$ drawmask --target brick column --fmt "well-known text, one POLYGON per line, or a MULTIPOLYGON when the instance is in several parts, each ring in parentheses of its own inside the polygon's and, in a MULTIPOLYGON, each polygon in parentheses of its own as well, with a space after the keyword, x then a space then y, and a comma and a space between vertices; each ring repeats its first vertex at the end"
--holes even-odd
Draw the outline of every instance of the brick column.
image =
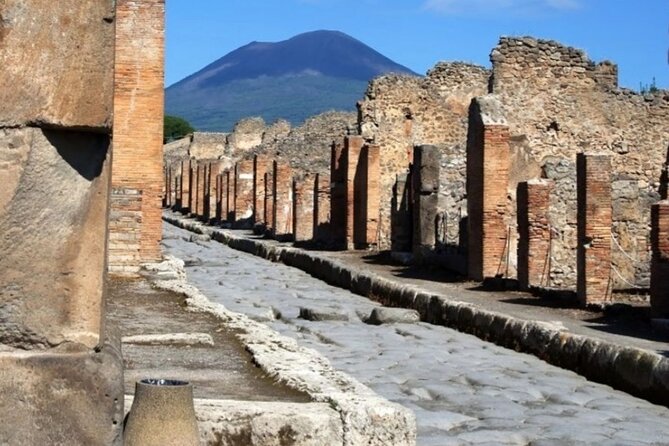
POLYGON ((527 290, 534 287, 545 287, 549 285, 551 247, 550 206, 550 195, 553 188, 553 182, 549 180, 531 180, 527 182, 519 183, 517 194, 517 220, 519 237, 517 254, 518 276, 520 290, 527 290))
POLYGON ((186 160, 181 162, 181 185, 179 193, 181 198, 180 212, 181 211, 187 214, 190 201, 190 187, 191 179, 190 160, 186 160))
POLYGON ((346 158, 343 145, 339 143, 333 142, 331 150, 331 182, 330 201, 331 205, 330 220, 330 235, 334 246, 341 247, 345 247, 346 243, 346 228, 347 202, 346 171, 347 169, 346 158))
POLYGON ((196 170, 195 161, 189 159, 188 168, 188 205, 187 209, 189 214, 195 212, 196 200, 195 196, 197 191, 196 170))
POLYGON ((488 277, 494 277, 504 272, 505 258, 507 251, 508 228, 506 219, 510 156, 509 143, 509 130, 498 99, 492 95, 474 99, 470 108, 467 148, 468 263, 468 274, 471 279, 480 281, 488 277))
POLYGON ((175 210, 179 210, 181 208, 182 204, 181 198, 182 184, 182 177, 180 173, 179 175, 175 177, 174 182, 175 195, 174 208, 175 210))
POLYGON ((315 240, 321 242, 327 242, 329 239, 330 213, 330 176, 325 174, 317 174, 314 183, 314 217, 313 215, 314 225, 313 232, 315 240))
POLYGON ((651 244, 652 248, 651 273, 651 317, 665 319, 669 318, 669 200, 664 200, 653 205, 651 209, 651 244))
POLYGON ((257 155, 254 157, 253 178, 253 225, 265 223, 265 174, 273 168, 272 160, 263 155, 257 155))
POLYGON ((162 197, 163 195, 163 202, 162 204, 163 208, 169 208, 171 205, 171 165, 164 165, 164 173, 163 180, 164 180, 162 197))
POLYGON ((231 222, 233 218, 232 211, 232 202, 234 197, 232 176, 230 169, 223 171, 222 178, 222 186, 221 195, 222 210, 221 212, 222 216, 222 220, 226 222, 231 222))
POLYGON ((312 241, 314 234, 314 202, 315 176, 307 174, 303 179, 294 179, 293 184, 293 229, 295 242, 301 242, 312 241))
POLYGON ((440 150, 435 146, 429 145, 415 147, 414 152, 412 178, 413 210, 413 226, 412 249, 414 256, 414 261, 418 264, 422 264, 434 250, 436 242, 436 219, 439 201, 441 154, 440 150))
POLYGON ((253 177, 254 160, 244 160, 237 163, 235 167, 235 183, 234 187, 235 195, 235 202, 234 206, 235 212, 234 226, 240 228, 251 228, 253 219, 253 188, 254 184, 253 177))
POLYGON ((364 164, 360 163, 361 154, 364 143, 364 139, 360 136, 347 136, 344 141, 344 158, 346 177, 346 248, 350 250, 355 249, 355 222, 356 208, 361 210, 364 192, 360 186, 364 181, 365 174, 360 170, 364 168, 364 164))
POLYGON ((293 235, 292 224, 292 171, 290 167, 287 163, 280 161, 274 161, 273 172, 273 211, 274 215, 272 231, 273 238, 280 240, 291 240, 293 235))
POLYGON ((380 147, 375 145, 365 145, 361 149, 354 181, 354 212, 353 217, 354 223, 353 232, 354 246, 363 249, 377 245, 380 205, 380 147))
POLYGON ((204 213, 204 206, 205 184, 205 178, 206 174, 205 169, 205 165, 203 161, 198 161, 196 167, 196 172, 195 176, 196 180, 195 208, 194 213, 199 218, 203 217, 204 213))
POLYGON ((165 0, 145 0, 141 2, 126 0, 118 0, 116 16, 116 38, 113 141, 114 149, 112 172, 112 188, 131 188, 142 192, 142 207, 139 213, 140 222, 140 261, 160 260, 161 256, 160 241, 162 237, 162 214, 161 205, 163 181, 164 70, 164 28, 165 0))
POLYGON ((273 233, 275 215, 274 214, 274 174, 273 172, 274 168, 272 165, 272 170, 265 173, 264 188, 265 186, 264 201, 264 219, 266 232, 269 234, 273 233))
POLYGON ((204 176, 203 193, 203 206, 202 204, 203 211, 202 218, 204 222, 209 222, 211 215, 211 192, 212 188, 211 181, 211 163, 209 162, 204 164, 203 169, 204 176))
POLYGON ((577 203, 578 207, 577 218, 578 243, 577 248, 577 291, 581 305, 585 306, 589 304, 605 302, 611 299, 612 290, 610 278, 611 272, 611 237, 612 215, 611 180, 611 160, 609 155, 579 153, 577 157, 577 203))
POLYGON ((397 175, 395 184, 393 188, 393 197, 391 205, 391 250, 394 252, 408 252, 412 250, 413 225, 411 187, 412 182, 410 173, 397 175))
POLYGON ((210 209, 210 218, 216 222, 220 222, 222 214, 221 203, 222 194, 221 189, 222 185, 221 178, 221 173, 223 169, 223 162, 219 161, 214 161, 210 163, 210 170, 209 174, 210 180, 210 199, 209 203, 210 209))

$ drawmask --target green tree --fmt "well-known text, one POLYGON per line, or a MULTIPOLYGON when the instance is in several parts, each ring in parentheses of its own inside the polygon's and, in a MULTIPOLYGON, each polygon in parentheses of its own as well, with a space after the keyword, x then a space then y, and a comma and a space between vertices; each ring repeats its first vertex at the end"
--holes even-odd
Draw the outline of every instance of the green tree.
POLYGON ((167 115, 164 118, 164 143, 170 142, 184 137, 189 134, 194 132, 195 130, 188 121, 180 117, 167 115))

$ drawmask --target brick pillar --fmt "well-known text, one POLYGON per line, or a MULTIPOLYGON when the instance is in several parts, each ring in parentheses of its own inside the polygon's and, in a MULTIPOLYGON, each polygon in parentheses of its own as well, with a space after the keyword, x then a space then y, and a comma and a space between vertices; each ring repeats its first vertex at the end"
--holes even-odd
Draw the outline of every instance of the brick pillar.
POLYGON ((290 167, 287 163, 280 161, 274 161, 273 172, 273 211, 274 215, 272 231, 273 238, 280 240, 291 240, 293 235, 292 224, 292 171, 290 167))
POLYGON ((360 152, 354 183, 354 209, 353 218, 354 222, 353 231, 354 247, 362 249, 377 245, 380 205, 380 150, 378 145, 364 145, 360 152))
POLYGON ((171 204, 170 205, 171 191, 171 165, 164 165, 163 171, 164 169, 163 180, 164 180, 162 197, 163 195, 163 202, 162 204, 163 208, 169 208, 171 204))
POLYGON ((203 167, 204 178, 203 191, 203 206, 202 204, 203 212, 202 217, 203 221, 208 222, 211 218, 211 192, 212 188, 211 181, 211 163, 205 163, 203 167))
POLYGON ((264 218, 266 231, 269 235, 273 233, 274 223, 274 175, 273 171, 274 167, 272 165, 272 170, 265 173, 265 177, 264 184, 265 188, 264 199, 264 218))
POLYGON ((197 189, 196 172, 195 161, 189 159, 188 168, 188 205, 187 209, 189 214, 195 212, 196 199, 195 197, 197 189))
POLYGON ((175 195, 174 208, 176 210, 180 209, 182 205, 181 197, 182 185, 182 178, 181 174, 180 174, 175 177, 174 182, 175 195))
POLYGON ((435 249, 436 241, 436 222, 439 200, 441 153, 437 146, 427 145, 415 147, 414 152, 412 179, 413 211, 413 226, 412 249, 414 260, 417 264, 423 263, 435 249))
POLYGON ((273 166, 272 161, 264 155, 257 155, 254 157, 253 178, 253 224, 261 224, 265 223, 265 175, 273 166))
POLYGON ((295 242, 302 242, 311 241, 314 237, 314 202, 315 176, 308 174, 302 179, 294 179, 293 184, 293 230, 295 242))
POLYGON ((253 176, 254 160, 243 160, 235 164, 234 201, 234 209, 235 215, 234 222, 234 226, 240 228, 251 228, 253 219, 253 184, 254 186, 253 176))
POLYGON ((221 178, 221 173, 223 169, 223 162, 219 161, 210 162, 210 170, 209 174, 210 178, 210 218, 216 222, 220 222, 222 214, 221 203, 222 193, 221 189, 222 185, 221 178))
POLYGON ((313 215, 314 225, 313 232, 315 240, 321 242, 327 242, 329 238, 330 214, 330 179, 329 175, 317 174, 314 183, 314 217, 313 215))
POLYGON ((410 173, 397 175, 395 184, 393 188, 393 197, 391 205, 391 250, 395 252, 408 252, 412 250, 413 225, 411 187, 412 182, 410 173))
POLYGON ((190 205, 190 189, 191 179, 190 160, 185 160, 181 162, 181 186, 180 191, 181 201, 181 205, 179 210, 185 213, 189 212, 188 209, 190 205))
POLYGON ((194 214, 198 217, 202 217, 204 213, 204 207, 205 177, 205 165, 203 161, 198 161, 196 167, 196 175, 195 173, 196 181, 195 208, 194 214))
POLYGON ((468 274, 471 279, 480 281, 486 278, 503 274, 506 263, 508 231, 506 219, 510 156, 509 145, 509 130, 497 98, 492 95, 473 99, 470 109, 467 148, 468 263, 468 274))
POLYGON ((221 212, 223 221, 230 222, 233 220, 232 203, 234 197, 232 175, 229 169, 223 172, 222 176, 221 201, 222 205, 222 210, 221 212))
POLYGON ((334 246, 339 247, 345 247, 346 243, 346 215, 347 201, 346 197, 347 193, 346 180, 346 164, 344 148, 342 144, 333 142, 331 150, 331 182, 330 201, 331 205, 330 218, 330 235, 334 246))
POLYGON ((553 182, 549 180, 531 180, 527 182, 519 183, 517 194, 517 222, 519 235, 517 257, 519 288, 524 291, 534 287, 549 287, 551 244, 550 209, 550 195, 553 188, 553 182))
POLYGON ((653 205, 651 209, 651 244, 652 248, 651 273, 651 317, 665 319, 669 318, 669 200, 665 200, 653 205))
POLYGON ((160 241, 162 237, 162 211, 161 207, 163 180, 164 71, 164 28, 165 0, 145 0, 141 2, 126 0, 117 0, 116 36, 113 143, 112 188, 131 188, 142 192, 142 202, 140 232, 140 261, 160 260, 161 256, 160 241))
POLYGON ((612 290, 610 278, 611 272, 611 237, 612 215, 611 180, 611 160, 609 155, 579 153, 577 157, 577 203, 578 207, 577 218, 578 243, 577 248, 577 291, 581 305, 585 306, 592 303, 606 302, 611 299, 612 290))
POLYGON ((346 178, 346 248, 350 250, 355 249, 355 222, 356 208, 359 210, 362 206, 362 200, 364 196, 360 183, 364 182, 364 174, 358 170, 363 167, 360 163, 361 153, 364 143, 364 139, 360 136, 347 136, 344 140, 344 158, 346 178), (356 188, 356 175, 358 179, 356 188))

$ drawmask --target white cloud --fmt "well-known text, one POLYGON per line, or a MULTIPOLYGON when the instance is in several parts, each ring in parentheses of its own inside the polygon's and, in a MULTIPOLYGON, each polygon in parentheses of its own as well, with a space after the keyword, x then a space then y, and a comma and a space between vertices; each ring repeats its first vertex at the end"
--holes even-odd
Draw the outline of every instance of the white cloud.
POLYGON ((572 10, 580 7, 580 0, 426 0, 423 5, 423 9, 430 11, 447 14, 488 13, 508 12, 513 13, 525 14, 529 12, 540 12, 548 10, 572 10))

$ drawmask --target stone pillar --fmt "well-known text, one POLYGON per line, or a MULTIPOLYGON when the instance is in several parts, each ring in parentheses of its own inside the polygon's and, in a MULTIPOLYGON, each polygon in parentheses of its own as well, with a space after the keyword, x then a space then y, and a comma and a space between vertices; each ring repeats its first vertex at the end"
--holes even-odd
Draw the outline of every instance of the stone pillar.
MULTIPOLYGON (((134 265, 138 268, 141 262, 161 260, 162 219, 163 149, 164 102, 164 32, 165 0, 144 0, 140 2, 129 0, 117 0, 113 143, 114 147, 112 186, 118 196, 119 189, 139 191, 142 199, 140 211, 136 212, 136 217, 139 222, 139 261, 134 265)), ((125 233, 134 237, 134 230, 121 225, 113 225, 110 234, 125 233)), ((110 271, 114 271, 118 264, 110 257, 110 271)), ((115 249, 120 248, 112 239, 110 246, 115 249)), ((112 207, 113 211, 129 212, 121 208, 112 207)), ((113 206, 122 203, 115 199, 113 206)))
POLYGON ((210 162, 210 170, 209 174, 210 180, 210 199, 209 203, 210 209, 210 218, 216 222, 220 222, 222 214, 221 201, 222 195, 221 186, 222 188, 221 174, 223 167, 223 162, 219 161, 210 162))
POLYGON ((273 212, 274 216, 272 230, 272 235, 274 239, 285 241, 291 240, 293 236, 292 220, 292 171, 290 167, 286 162, 280 161, 274 161, 273 172, 273 212))
POLYGON ((222 217, 223 221, 229 222, 233 222, 234 215, 232 209, 232 204, 234 196, 232 176, 230 169, 224 171, 222 175, 222 195, 221 199, 222 207, 222 217))
POLYGON ((412 169, 413 225, 412 250, 416 264, 422 264, 435 249, 436 241, 436 219, 438 211, 440 179, 441 153, 437 146, 427 145, 415 147, 412 169))
POLYGON ((551 258, 550 194, 553 188, 553 182, 549 180, 531 180, 527 182, 519 183, 517 194, 517 222, 519 235, 517 257, 519 288, 524 291, 534 287, 549 287, 549 282, 551 258))
POLYGON ((509 145, 509 130, 498 99, 492 95, 473 99, 470 109, 467 148, 468 264, 468 274, 471 279, 481 281, 485 278, 502 275, 506 264, 505 257, 508 253, 509 232, 507 218, 507 191, 509 183, 510 150, 509 145))
POLYGON ((393 199, 391 205, 391 250, 394 252, 408 252, 412 250, 413 224, 411 190, 411 184, 412 182, 410 173, 397 175, 395 184, 393 188, 393 199))
POLYGON ((577 289, 579 300, 582 306, 609 301, 612 294, 611 277, 611 237, 612 215, 611 180, 611 160, 609 155, 578 153, 577 158, 577 228, 578 234, 577 257, 577 289))
POLYGON ((349 250, 355 249, 355 221, 356 209, 361 210, 364 193, 360 184, 364 182, 365 175, 359 170, 364 168, 364 163, 360 163, 361 154, 364 143, 364 139, 360 136, 347 136, 344 140, 344 159, 346 178, 345 182, 346 186, 346 248, 349 250), (356 186, 356 177, 359 179, 356 186))
POLYGON ((198 161, 195 168, 196 187, 195 196, 195 209, 193 213, 196 217, 201 218, 204 214, 204 204, 205 182, 206 173, 205 170, 205 163, 202 161, 198 161))
POLYGON ((174 209, 177 210, 181 208, 182 204, 181 198, 182 184, 182 177, 180 173, 179 175, 175 176, 174 182, 175 198, 174 205, 174 209))
POLYGON ((253 178, 254 160, 243 160, 235 164, 235 173, 234 194, 235 198, 234 207, 235 216, 234 221, 234 226, 238 228, 251 228, 253 219, 253 189, 254 183, 253 178))
POLYGON ((211 181, 211 162, 206 162, 203 167, 204 178, 203 193, 203 206, 202 220, 208 223, 211 218, 211 192, 212 188, 211 181))
POLYGON ((261 224, 265 223, 265 196, 265 174, 273 168, 272 160, 263 155, 256 155, 254 158, 253 173, 253 224, 261 224))
POLYGON ((300 179, 294 179, 293 184, 293 212, 293 230, 295 242, 304 242, 313 240, 314 236, 314 204, 315 176, 308 174, 300 179))
POLYGON ((194 160, 189 160, 188 167, 189 174, 188 177, 188 205, 187 209, 189 214, 195 213, 196 201, 197 184, 196 175, 196 165, 194 160))
POLYGON ((664 200, 653 205, 651 211, 651 245, 652 249, 651 272, 651 318, 669 319, 669 200, 664 200))
POLYGON ((180 211, 186 214, 190 211, 189 210, 191 200, 190 196, 191 176, 190 160, 185 160, 181 162, 181 190, 180 188, 181 202, 180 211))
POLYGON ((313 232, 315 240, 319 242, 327 242, 329 239, 330 213, 330 179, 329 175, 317 174, 314 183, 314 214, 313 218, 314 224, 313 232))
MULTIPOLYGON (((0 414, 0 445, 51 445, 55 444, 120 445, 123 414, 123 388, 120 340, 112 338, 105 312, 108 212, 111 172, 111 131, 113 100, 114 43, 114 1, 106 0, 95 1, 5 0, 0 3, 0 171, 0 414)), ((162 164, 158 166, 155 207, 161 210, 162 164)), ((118 209, 112 217, 121 220, 125 211, 118 209)))
POLYGON ((163 202, 162 204, 163 208, 169 208, 171 205, 171 174, 172 166, 165 164, 164 167, 164 174, 163 178, 164 182, 163 187, 163 202))
POLYGON ((265 227, 267 234, 272 234, 274 226, 274 180, 273 171, 274 167, 273 166, 271 172, 266 172, 265 175, 264 186, 265 184, 264 203, 264 215, 265 227))
POLYGON ((347 188, 346 184, 347 170, 346 157, 343 145, 334 141, 331 150, 331 183, 330 200, 331 206, 330 219, 330 233, 332 244, 336 247, 344 248, 346 245, 346 226, 347 222, 346 218, 347 212, 347 188))

